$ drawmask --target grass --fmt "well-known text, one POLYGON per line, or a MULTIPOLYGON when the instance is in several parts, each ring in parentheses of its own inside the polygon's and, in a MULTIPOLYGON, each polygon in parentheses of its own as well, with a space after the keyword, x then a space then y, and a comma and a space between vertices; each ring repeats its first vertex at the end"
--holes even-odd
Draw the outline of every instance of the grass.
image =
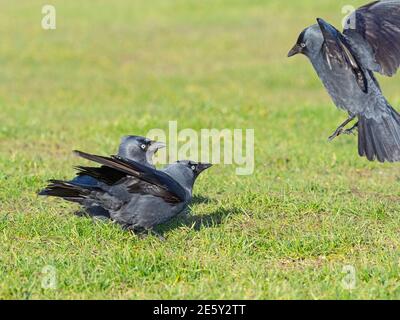
MULTIPOLYGON (((308 62, 303 58, 285 59, 286 54, 301 30, 320 16, 339 26, 342 17, 341 9, 348 1, 212 0, 136 1, 126 0, 77 2, 54 0, 57 11, 57 31, 43 31, 40 27, 42 0, 1 1, 0 38, 0 186, 0 299, 150 299, 400 299, 400 213, 399 165, 371 163, 357 156, 356 137, 342 137, 329 144, 326 139, 346 116, 334 107, 308 62), (152 237, 141 240, 122 231, 116 226, 73 216, 78 207, 58 200, 37 198, 36 193, 51 178, 68 178, 74 174, 72 166, 80 162, 70 154, 74 148, 102 154, 114 153, 120 137, 127 134, 144 134, 152 128, 168 129, 168 120, 177 120, 180 128, 255 128, 256 172, 248 177, 235 176, 235 166, 215 166, 198 180, 189 218, 180 217, 160 229, 168 239, 163 243, 152 237), (42 288, 42 268, 48 265, 55 267, 58 287, 54 290, 42 288), (356 268, 356 288, 345 290, 343 269, 347 264, 356 268)), ((400 105, 399 78, 381 79, 386 96, 396 106, 400 105)), ((356 7, 366 1, 351 1, 356 7)))

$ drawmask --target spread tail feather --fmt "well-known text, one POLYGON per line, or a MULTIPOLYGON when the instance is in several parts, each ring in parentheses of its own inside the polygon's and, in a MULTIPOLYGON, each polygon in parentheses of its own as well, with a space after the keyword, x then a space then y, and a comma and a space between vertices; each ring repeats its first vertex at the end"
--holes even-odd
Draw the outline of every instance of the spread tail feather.
POLYGON ((62 198, 68 201, 78 203, 88 208, 93 209, 93 207, 102 207, 103 213, 99 214, 93 213, 90 210, 89 214, 94 215, 104 215, 109 216, 107 211, 119 209, 124 203, 124 201, 117 198, 103 190, 97 187, 87 186, 82 186, 69 182, 57 180, 49 180, 50 184, 43 190, 39 192, 39 196, 49 196, 62 198))
POLYGON ((90 194, 90 190, 81 187, 75 184, 63 181, 57 180, 49 180, 50 184, 43 190, 39 192, 39 195, 44 196, 48 196, 59 197, 69 201, 76 202, 80 202, 84 200, 90 194))
POLYGON ((368 118, 363 115, 359 115, 358 130, 358 140, 359 156, 365 156, 370 161, 377 160, 381 162, 400 162, 400 115, 390 106, 388 106, 388 112, 382 115, 380 119, 368 118))

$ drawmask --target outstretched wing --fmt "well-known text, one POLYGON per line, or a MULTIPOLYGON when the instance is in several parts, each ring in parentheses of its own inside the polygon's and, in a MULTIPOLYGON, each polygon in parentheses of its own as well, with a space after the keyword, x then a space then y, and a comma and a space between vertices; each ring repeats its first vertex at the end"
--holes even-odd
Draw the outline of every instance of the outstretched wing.
POLYGON ((344 34, 351 39, 358 43, 360 39, 366 43, 373 55, 372 60, 367 67, 371 70, 389 76, 393 76, 397 71, 400 65, 400 0, 387 0, 385 1, 376 1, 358 9, 348 17, 344 34))
POLYGON ((111 186, 116 184, 127 176, 127 173, 105 166, 98 167, 80 166, 76 166, 75 168, 78 172, 78 178, 76 182, 77 184, 82 185, 81 180, 84 178, 94 179, 95 181, 99 182, 99 181, 111 186))
POLYGON ((169 176, 163 172, 143 165, 139 163, 116 156, 106 157, 90 154, 79 151, 73 151, 76 155, 85 159, 101 164, 101 168, 85 167, 77 167, 81 175, 88 175, 108 184, 114 184, 122 179, 126 179, 129 193, 148 194, 162 198, 167 202, 173 204, 179 203, 185 201, 186 197, 186 192, 183 187, 169 176))
POLYGON ((317 19, 318 23, 323 35, 324 39, 324 43, 322 47, 322 51, 327 62, 331 68, 334 63, 352 71, 358 84, 360 88, 363 92, 368 92, 368 83, 365 75, 356 57, 353 52, 351 47, 343 35, 334 27, 322 19, 317 19))

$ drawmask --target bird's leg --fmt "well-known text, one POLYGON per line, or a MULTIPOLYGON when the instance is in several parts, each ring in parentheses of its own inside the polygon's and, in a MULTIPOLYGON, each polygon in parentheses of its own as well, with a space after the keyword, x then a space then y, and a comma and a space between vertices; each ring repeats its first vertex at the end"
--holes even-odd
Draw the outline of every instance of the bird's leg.
POLYGON ((161 241, 163 242, 166 241, 165 237, 164 237, 153 229, 148 229, 148 231, 149 233, 154 235, 155 236, 161 241))
POLYGON ((354 126, 349 129, 345 130, 344 132, 343 130, 343 134, 345 134, 349 135, 354 134, 354 131, 358 129, 358 123, 359 125, 358 121, 354 126))
POLYGON ((148 229, 144 229, 144 228, 140 230, 141 231, 137 230, 129 229, 130 231, 141 239, 143 239, 151 235, 153 235, 157 237, 160 241, 165 241, 166 239, 160 234, 154 230, 150 228, 148 229))
POLYGON ((140 238, 138 239, 142 239, 145 238, 147 236, 146 231, 147 230, 141 229, 143 230, 134 229, 136 228, 130 225, 124 224, 126 225, 121 225, 121 228, 124 230, 128 231, 131 235, 140 238))
MULTIPOLYGON (((334 140, 334 139, 342 134, 343 134, 344 129, 349 123, 355 119, 355 116, 350 116, 347 120, 340 125, 332 135, 328 138, 330 142, 331 141, 334 140)), ((352 131, 355 128, 351 128, 352 131)))
POLYGON ((130 228, 126 229, 131 233, 131 235, 136 237, 142 240, 146 238, 149 234, 148 233, 145 229, 139 230, 138 230, 134 228, 130 228))

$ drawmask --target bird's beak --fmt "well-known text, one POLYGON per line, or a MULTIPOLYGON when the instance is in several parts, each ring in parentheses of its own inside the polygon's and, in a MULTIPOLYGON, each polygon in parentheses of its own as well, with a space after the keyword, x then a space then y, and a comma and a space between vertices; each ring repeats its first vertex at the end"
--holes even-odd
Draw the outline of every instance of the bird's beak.
POLYGON ((152 153, 150 154, 155 154, 158 150, 166 147, 167 146, 166 143, 156 141, 152 141, 150 147, 149 145, 148 152, 152 153))
POLYGON ((200 163, 198 166, 198 170, 201 172, 213 166, 211 165, 213 164, 207 163, 200 163))
POLYGON ((302 50, 301 46, 300 46, 296 43, 293 48, 289 51, 288 56, 289 57, 295 56, 296 55, 302 52, 302 50))

